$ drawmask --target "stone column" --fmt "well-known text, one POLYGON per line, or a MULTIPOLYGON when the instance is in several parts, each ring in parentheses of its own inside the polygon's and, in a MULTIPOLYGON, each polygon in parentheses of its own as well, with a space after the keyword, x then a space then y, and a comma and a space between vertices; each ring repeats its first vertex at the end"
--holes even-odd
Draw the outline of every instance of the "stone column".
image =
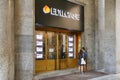
POLYGON ((97 43, 96 42, 95 52, 96 50, 95 57, 95 64, 96 62, 95 66, 96 70, 104 70, 104 41, 105 27, 105 0, 99 0, 95 2, 97 2, 96 6, 97 4, 98 6, 97 5, 98 9, 97 10, 95 10, 99 12, 96 12, 98 17, 98 23, 97 21, 98 25, 98 28, 95 29, 98 29, 95 35, 99 37, 96 37, 97 43))
POLYGON ((104 35, 104 38, 105 42, 103 43, 105 47, 104 52, 104 59, 105 65, 104 63, 105 67, 104 65, 105 69, 105 72, 110 73, 115 73, 116 71, 116 55, 117 57, 116 52, 116 29, 115 31, 116 27, 115 29, 116 23, 115 24, 116 20, 116 16, 117 18, 116 13, 116 9, 115 11, 116 7, 115 8, 116 2, 115 4, 116 0, 105 0, 105 31, 103 35, 104 35))
POLYGON ((16 71, 15 76, 15 80, 31 80, 33 79, 34 67, 34 55, 33 57, 34 53, 34 28, 35 30, 34 25, 35 27, 34 16, 35 16, 34 13, 34 0, 15 0, 15 33, 16 31, 15 35, 16 33, 15 38, 16 36, 15 41, 16 41, 15 46, 15 52, 16 66, 15 64, 16 71))
POLYGON ((0 80, 14 80, 14 0, 0 0, 0 80))
POLYGON ((116 30, 115 28, 116 32, 116 73, 120 73, 120 0, 116 0, 116 30))

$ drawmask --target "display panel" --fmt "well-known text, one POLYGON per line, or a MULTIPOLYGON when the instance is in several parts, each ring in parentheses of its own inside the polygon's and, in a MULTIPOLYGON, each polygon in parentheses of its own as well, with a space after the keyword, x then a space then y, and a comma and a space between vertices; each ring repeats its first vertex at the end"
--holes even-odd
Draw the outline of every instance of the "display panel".
POLYGON ((43 59, 44 58, 42 53, 37 53, 36 55, 36 59, 43 59))
POLYGON ((70 58, 74 58, 74 35, 69 35, 68 38, 68 57, 70 58))
POLYGON ((45 59, 44 54, 45 56, 45 45, 44 32, 42 31, 36 34, 36 59, 38 60, 45 59))
POLYGON ((69 46, 69 52, 73 52, 73 46, 71 49, 69 46))
POLYGON ((43 52, 43 47, 36 47, 36 52, 43 52))
POLYGON ((70 35, 68 40, 70 41, 73 41, 73 37, 70 37, 70 35))
POLYGON ((38 34, 40 35, 36 35, 36 39, 38 40, 42 40, 43 39, 43 35, 41 34, 42 35, 38 34))
POLYGON ((68 57, 73 57, 75 55, 73 53, 69 53, 68 57))
POLYGON ((73 46, 73 42, 69 42, 68 44, 70 46, 68 47, 73 46))
POLYGON ((43 46, 43 41, 38 41, 40 40, 36 41, 36 45, 39 46, 43 46))

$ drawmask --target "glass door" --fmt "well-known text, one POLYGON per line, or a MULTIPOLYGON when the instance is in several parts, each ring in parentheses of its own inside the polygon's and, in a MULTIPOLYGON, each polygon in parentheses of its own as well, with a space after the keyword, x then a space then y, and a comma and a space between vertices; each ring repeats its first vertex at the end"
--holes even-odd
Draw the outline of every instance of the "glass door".
POLYGON ((47 50, 48 48, 47 53, 47 59, 52 60, 54 60, 56 57, 56 34, 53 32, 47 32, 47 48, 48 46, 47 50))
POLYGON ((59 69, 66 69, 67 67, 67 34, 62 33, 58 33, 58 47, 59 51, 58 49, 59 59, 59 69))
POLYGON ((59 39, 58 40, 59 44, 58 42, 59 46, 58 44, 59 50, 59 59, 63 59, 67 58, 67 35, 62 33, 59 33, 58 36, 59 39))
POLYGON ((47 50, 46 52, 47 56, 46 54, 47 58, 46 65, 47 66, 47 70, 50 71, 56 70, 56 62, 57 48, 56 50, 57 42, 57 34, 54 32, 48 32, 47 30, 46 34, 47 32, 47 40, 46 38, 47 42, 47 46, 46 44, 47 50))

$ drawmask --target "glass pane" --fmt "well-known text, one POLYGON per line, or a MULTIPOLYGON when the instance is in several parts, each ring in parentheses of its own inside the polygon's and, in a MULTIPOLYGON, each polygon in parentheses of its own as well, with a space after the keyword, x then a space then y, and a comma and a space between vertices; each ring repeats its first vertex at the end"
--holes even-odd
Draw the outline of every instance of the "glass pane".
POLYGON ((38 31, 40 32, 36 32, 36 59, 45 59, 45 36, 43 35, 45 35, 43 31, 38 31))
POLYGON ((48 50, 48 59, 55 59, 56 57, 56 34, 53 32, 47 32, 47 38, 48 36, 47 40, 48 44, 47 42, 48 50))
POLYGON ((61 33, 60 32, 58 36, 59 40, 59 58, 62 59, 66 58, 67 56, 67 38, 66 34, 61 33))

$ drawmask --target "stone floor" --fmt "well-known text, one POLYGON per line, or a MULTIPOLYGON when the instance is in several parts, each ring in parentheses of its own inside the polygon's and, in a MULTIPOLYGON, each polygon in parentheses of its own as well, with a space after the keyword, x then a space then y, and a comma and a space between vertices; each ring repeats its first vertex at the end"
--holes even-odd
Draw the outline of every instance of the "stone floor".
POLYGON ((94 78, 103 76, 107 75, 107 74, 99 72, 89 71, 90 72, 86 72, 82 74, 78 72, 73 73, 65 75, 64 75, 53 77, 46 78, 42 79, 38 79, 41 80, 88 80, 94 78))
POLYGON ((75 69, 60 70, 53 71, 45 73, 36 74, 34 78, 34 80, 120 80, 120 73, 112 74, 106 74, 100 71, 99 72, 93 71, 88 71, 83 74, 79 73, 77 68, 73 68, 75 69))

